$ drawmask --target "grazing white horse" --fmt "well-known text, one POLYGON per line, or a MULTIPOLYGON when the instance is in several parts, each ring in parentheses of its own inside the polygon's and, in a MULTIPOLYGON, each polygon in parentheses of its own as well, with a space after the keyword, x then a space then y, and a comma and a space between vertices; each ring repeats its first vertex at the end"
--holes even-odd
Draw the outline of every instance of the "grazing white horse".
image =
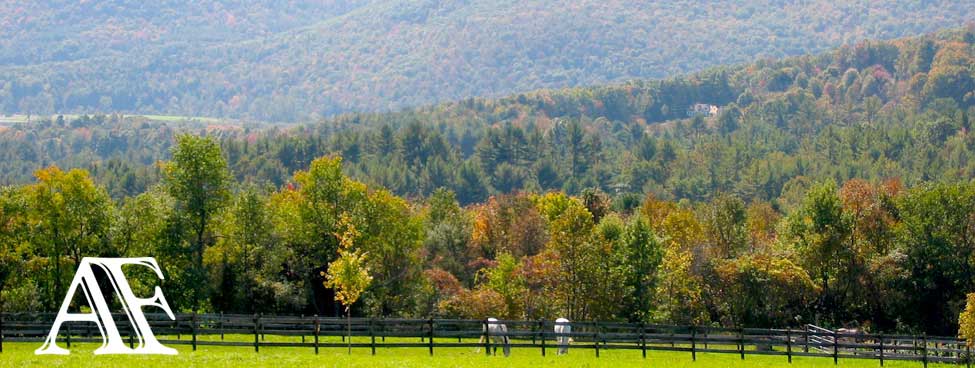
POLYGON ((859 336, 862 331, 858 328, 841 328, 836 330, 836 334, 845 335, 837 338, 841 343, 848 343, 852 342, 857 343, 862 343, 864 339, 859 336))
MULTIPOLYGON (((503 350, 505 357, 510 356, 510 342, 506 325, 499 323, 496 318, 487 318, 487 334, 481 336, 479 344, 483 345, 485 341, 485 337, 489 334, 493 347, 492 353, 496 355, 497 345, 503 345, 503 350)), ((479 346, 475 351, 479 352, 480 348, 479 346)))
POLYGON ((556 340, 559 347, 558 350, 558 355, 563 355, 567 354, 570 342, 571 330, 571 326, 568 319, 564 318, 559 318, 555 321, 556 323, 554 329, 556 336, 556 340))

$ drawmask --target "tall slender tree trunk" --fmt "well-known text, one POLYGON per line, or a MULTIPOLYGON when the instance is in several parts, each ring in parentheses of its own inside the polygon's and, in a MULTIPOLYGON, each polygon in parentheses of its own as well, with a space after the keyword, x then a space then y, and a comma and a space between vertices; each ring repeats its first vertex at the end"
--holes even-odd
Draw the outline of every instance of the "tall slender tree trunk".
MULTIPOLYGON (((199 212, 200 218, 196 232, 196 239, 193 251, 193 265, 195 269, 194 272, 199 279, 197 282, 203 284, 205 277, 202 260, 203 254, 203 246, 206 223, 206 211, 199 212)), ((197 289, 194 293, 193 309, 195 310, 199 309, 203 296, 203 292, 197 289)))

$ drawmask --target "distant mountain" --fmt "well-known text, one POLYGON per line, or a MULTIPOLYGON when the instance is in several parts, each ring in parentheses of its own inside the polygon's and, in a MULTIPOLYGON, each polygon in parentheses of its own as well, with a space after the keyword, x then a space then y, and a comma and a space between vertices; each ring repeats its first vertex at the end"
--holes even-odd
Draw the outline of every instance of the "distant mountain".
POLYGON ((159 48, 177 48, 188 47, 199 49, 227 42, 236 42, 274 34, 315 23, 321 20, 341 15, 368 2, 363 0, 280 1, 178 1, 168 0, 146 1, 80 1, 76 0, 20 1, 0 0, 0 29, 4 37, 0 37, 0 65, 7 67, 82 60, 95 57, 125 57, 127 53, 144 53, 159 48))
POLYGON ((975 26, 886 41, 864 41, 823 53, 714 68, 685 76, 608 85, 531 91, 498 98, 472 98, 389 113, 348 113, 311 124, 276 126, 122 116, 66 117, 0 126, 0 185, 30 183, 36 169, 53 164, 66 168, 84 167, 117 198, 144 192, 159 180, 157 161, 168 159, 175 134, 207 134, 219 138, 232 172, 239 181, 280 187, 290 182, 294 172, 307 169, 314 158, 340 154, 345 172, 358 180, 413 198, 424 198, 440 187, 452 189, 463 204, 482 202, 490 195, 515 192, 560 190, 575 194, 594 187, 619 195, 652 193, 659 198, 708 201, 717 193, 732 193, 747 201, 774 201, 785 208, 796 205, 811 184, 828 178, 841 183, 856 177, 876 182, 890 180, 912 187, 929 182, 969 182, 975 174, 975 26))
POLYGON ((31 2, 0 0, 0 113, 39 113, 112 111, 225 117, 277 121, 292 121, 351 111, 388 110, 474 96, 496 96, 541 88, 559 88, 665 76, 704 69, 709 66, 816 52, 867 38, 888 39, 962 25, 975 11, 975 1, 852 1, 839 4, 824 0, 798 1, 633 1, 621 0, 429 1, 264 1, 240 3, 227 1, 157 2, 125 1, 31 2))

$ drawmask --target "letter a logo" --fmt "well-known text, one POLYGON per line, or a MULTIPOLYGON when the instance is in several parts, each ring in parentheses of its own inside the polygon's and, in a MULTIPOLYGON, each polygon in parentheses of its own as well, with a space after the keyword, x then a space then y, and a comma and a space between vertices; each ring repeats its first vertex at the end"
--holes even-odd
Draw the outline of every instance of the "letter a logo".
POLYGON ((142 311, 142 307, 153 306, 163 309, 171 320, 176 320, 164 297, 161 289, 157 286, 151 299, 136 298, 122 270, 123 265, 136 265, 148 267, 154 271, 160 279, 164 278, 161 270, 154 258, 83 258, 81 263, 70 285, 67 294, 44 345, 35 351, 36 355, 49 354, 68 355, 69 351, 57 346, 56 339, 63 322, 92 322, 96 324, 103 339, 102 346, 95 350, 93 354, 162 354, 175 355, 178 351, 163 345, 156 340, 142 311), (108 304, 97 283, 92 266, 98 266, 107 274, 137 337, 138 344, 133 349, 125 345, 113 320, 108 304), (79 285, 91 309, 91 313, 68 313, 68 307, 79 285))

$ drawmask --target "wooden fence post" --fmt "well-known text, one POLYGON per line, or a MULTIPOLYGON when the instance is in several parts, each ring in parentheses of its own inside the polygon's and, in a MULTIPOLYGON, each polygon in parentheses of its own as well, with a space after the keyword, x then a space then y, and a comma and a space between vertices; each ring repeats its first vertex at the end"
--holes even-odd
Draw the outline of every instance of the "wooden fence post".
POLYGON ((792 348, 791 333, 791 329, 787 328, 786 331, 786 335, 787 355, 789 364, 792 364, 792 348))
POLYGON ((692 326, 691 329, 691 343, 692 361, 696 361, 696 326, 692 326))
POLYGON ((670 331, 669 339, 670 341, 671 347, 675 347, 674 334, 675 336, 674 328, 671 328, 670 331))
POLYGON ((877 337, 879 337, 879 356, 880 366, 883 367, 884 365, 884 339, 883 334, 881 334, 877 337))
POLYGON ((253 322, 254 326, 253 328, 254 336, 254 346, 255 352, 259 352, 259 326, 260 316, 259 314, 255 314, 253 318, 253 322))
POLYGON ((536 329, 537 325, 537 323, 532 323, 531 325, 530 323, 531 329, 531 337, 532 345, 536 345, 537 333, 536 329))
POLYGON ((744 332, 742 327, 739 327, 738 330, 739 343, 739 347, 740 359, 743 360, 745 359, 744 342, 744 332))
POLYGON ((809 332, 808 327, 803 331, 804 339, 804 350, 803 348, 804 353, 808 353, 809 351, 809 332))
POLYGON ((197 312, 194 310, 192 314, 191 322, 192 340, 192 350, 195 351, 197 350, 197 312))
POLYGON ((833 355, 834 365, 838 365, 838 339, 836 331, 832 331, 833 340, 833 355))
POLYGON ((490 350, 491 348, 490 339, 490 329, 489 322, 486 318, 483 322, 484 330, 483 328, 484 334, 484 342, 485 354, 488 356, 492 355, 490 350))
POLYGON ((429 352, 430 356, 433 356, 434 348, 434 337, 435 333, 434 328, 435 328, 434 321, 431 317, 428 321, 429 329, 429 352))
POLYGON ((370 317, 369 320, 369 331, 371 343, 370 344, 371 350, 371 354, 374 355, 376 354, 376 340, 374 330, 374 318, 370 317))
POLYGON ((599 327, 598 322, 594 324, 595 330, 593 339, 595 349, 595 353, 597 358, 600 357, 599 338, 599 327))
POLYGON ((319 353, 319 347, 320 325, 320 318, 316 313, 315 317, 314 326, 314 346, 315 354, 318 355, 319 353))
POLYGON ((966 349, 966 360, 965 358, 966 364, 966 368, 970 368, 971 366, 971 348, 970 344, 966 341, 965 343, 966 349))
POLYGON ((926 332, 922 334, 922 358, 923 366, 926 368, 928 364, 927 353, 927 341, 926 332))
POLYGON ((219 318, 220 318, 219 322, 220 334, 221 341, 225 340, 224 314, 225 313, 221 312, 219 318))
POLYGON ((704 329, 704 349, 708 349, 709 347, 708 343, 709 333, 709 327, 705 326, 704 329))
POLYGON ((2 313, 0 313, 0 353, 4 352, 3 351, 3 342, 4 338, 3 335, 3 331, 4 317, 2 313))
POLYGON ((540 336, 541 342, 541 352, 543 357, 547 356, 546 355, 546 343, 545 328, 544 319, 543 319, 538 322, 539 326, 539 333, 542 335, 540 336))
POLYGON ((72 329, 72 325, 70 322, 67 326, 67 331, 66 342, 67 348, 71 349, 71 341, 72 329))
POLYGON ((645 325, 641 321, 639 326, 640 330, 640 341, 642 353, 642 356, 645 360, 647 353, 646 344, 645 329, 645 325))
POLYGON ((134 349, 134 341, 135 329, 134 325, 130 324, 129 325, 129 341, 130 349, 134 349))

